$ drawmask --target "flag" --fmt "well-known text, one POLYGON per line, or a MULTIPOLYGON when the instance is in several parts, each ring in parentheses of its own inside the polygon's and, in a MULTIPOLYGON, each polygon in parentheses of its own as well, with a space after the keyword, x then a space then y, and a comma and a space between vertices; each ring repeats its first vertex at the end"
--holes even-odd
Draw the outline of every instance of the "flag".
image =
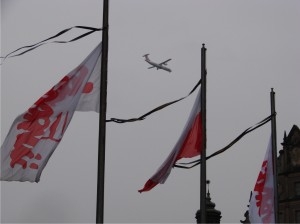
POLYGON ((70 122, 75 111, 94 111, 99 112, 100 98, 100 78, 101 56, 101 42, 88 56, 83 62, 63 78, 53 87, 41 97, 24 113, 18 116, 14 121, 1 147, 1 165, 0 180, 11 181, 20 181, 39 182, 41 174, 49 159, 61 140, 70 122))
POLYGON ((266 154, 259 174, 250 200, 249 211, 249 219, 251 223, 275 223, 274 202, 274 186, 273 179, 274 171, 273 167, 272 146, 272 139, 270 138, 266 154))
POLYGON ((191 158, 200 155, 201 151, 202 139, 202 125, 201 114, 200 89, 198 93, 192 109, 189 116, 182 133, 180 137, 175 145, 169 155, 159 168, 155 174, 145 183, 143 189, 139 190, 140 193, 145 191, 149 191, 159 183, 163 184, 165 182, 169 175, 173 166, 179 159, 184 158, 191 158))

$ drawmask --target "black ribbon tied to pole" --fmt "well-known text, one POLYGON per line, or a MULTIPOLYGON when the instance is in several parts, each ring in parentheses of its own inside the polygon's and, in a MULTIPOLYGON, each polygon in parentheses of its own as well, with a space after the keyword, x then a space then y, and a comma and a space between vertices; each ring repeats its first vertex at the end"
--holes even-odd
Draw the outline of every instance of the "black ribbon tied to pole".
POLYGON ((197 88, 201 83, 201 78, 198 82, 189 93, 189 94, 184 97, 181 98, 167 103, 161 105, 144 114, 139 117, 136 118, 126 119, 112 118, 108 120, 105 121, 107 122, 124 123, 139 121, 143 120, 148 116, 153 113, 163 109, 164 108, 176 103, 186 98, 192 94, 197 88))
POLYGON ((101 31, 107 28, 97 28, 85 26, 74 26, 63 30, 52 36, 34 44, 26 46, 21 47, 9 53, 6 56, 2 57, 1 55, 0 59, 1 57, 3 59, 2 64, 5 59, 14 57, 22 55, 39 47, 46 44, 51 43, 67 43, 71 42, 76 41, 97 31, 101 31), (70 40, 64 41, 55 41, 47 42, 49 41, 60 36, 65 33, 73 29, 81 29, 86 30, 88 31, 70 40))

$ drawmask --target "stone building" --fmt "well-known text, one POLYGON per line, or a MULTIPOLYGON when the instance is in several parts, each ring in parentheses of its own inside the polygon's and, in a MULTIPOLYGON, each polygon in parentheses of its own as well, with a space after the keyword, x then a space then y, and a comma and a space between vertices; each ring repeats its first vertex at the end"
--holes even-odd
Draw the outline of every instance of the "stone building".
POLYGON ((279 212, 278 221, 283 223, 300 223, 300 131, 298 127, 294 125, 288 135, 285 133, 282 145, 283 149, 279 151, 279 156, 277 160, 278 184, 278 194, 279 212))
MULTIPOLYGON (((288 135, 284 134, 283 143, 281 143, 283 148, 279 151, 279 155, 277 159, 278 191, 278 210, 279 208, 278 221, 281 223, 300 223, 300 130, 295 124, 290 131, 288 135)), ((245 215, 245 220, 240 223, 249 223, 248 210, 245 215)))

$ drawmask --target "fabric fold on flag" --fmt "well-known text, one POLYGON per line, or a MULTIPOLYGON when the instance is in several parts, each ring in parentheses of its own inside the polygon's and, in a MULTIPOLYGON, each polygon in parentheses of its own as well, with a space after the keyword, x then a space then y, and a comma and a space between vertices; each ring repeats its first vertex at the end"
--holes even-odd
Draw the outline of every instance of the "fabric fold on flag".
POLYGON ((273 179, 274 171, 273 167, 272 146, 272 139, 270 139, 265 157, 255 185, 251 196, 249 208, 249 219, 251 223, 275 223, 274 202, 274 184, 273 179))
POLYGON ((162 184, 166 181, 174 165, 179 159, 184 158, 191 158, 200 155, 201 151, 202 139, 202 130, 201 109, 201 105, 200 98, 201 88, 198 93, 188 119, 186 123, 182 133, 180 137, 170 153, 166 159, 162 164, 154 175, 146 182, 144 186, 139 192, 149 191, 159 183, 162 184))
POLYGON ((9 181, 20 181, 39 182, 41 174, 49 159, 61 140, 72 118, 75 111, 92 111, 99 112, 100 98, 100 78, 101 56, 101 42, 88 56, 83 62, 63 78, 53 87, 41 97, 24 113, 18 116, 14 121, 1 147, 1 165, 0 180, 9 181))

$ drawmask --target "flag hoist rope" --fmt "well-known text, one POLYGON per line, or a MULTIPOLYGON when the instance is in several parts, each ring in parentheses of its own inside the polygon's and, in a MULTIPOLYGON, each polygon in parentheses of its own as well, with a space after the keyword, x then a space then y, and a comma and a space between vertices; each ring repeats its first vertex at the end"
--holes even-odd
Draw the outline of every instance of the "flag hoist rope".
MULTIPOLYGON (((206 157, 206 160, 211 158, 224 152, 232 146, 237 142, 243 137, 247 134, 262 126, 270 121, 271 121, 272 117, 276 116, 276 113, 274 113, 264 119, 256 124, 248 128, 237 137, 231 142, 228 145, 212 154, 211 155, 206 157)), ((174 167, 188 169, 192 168, 200 164, 201 164, 201 159, 199 159, 194 161, 186 163, 179 163, 174 165, 174 167), (189 166, 186 165, 191 165, 189 166)))

